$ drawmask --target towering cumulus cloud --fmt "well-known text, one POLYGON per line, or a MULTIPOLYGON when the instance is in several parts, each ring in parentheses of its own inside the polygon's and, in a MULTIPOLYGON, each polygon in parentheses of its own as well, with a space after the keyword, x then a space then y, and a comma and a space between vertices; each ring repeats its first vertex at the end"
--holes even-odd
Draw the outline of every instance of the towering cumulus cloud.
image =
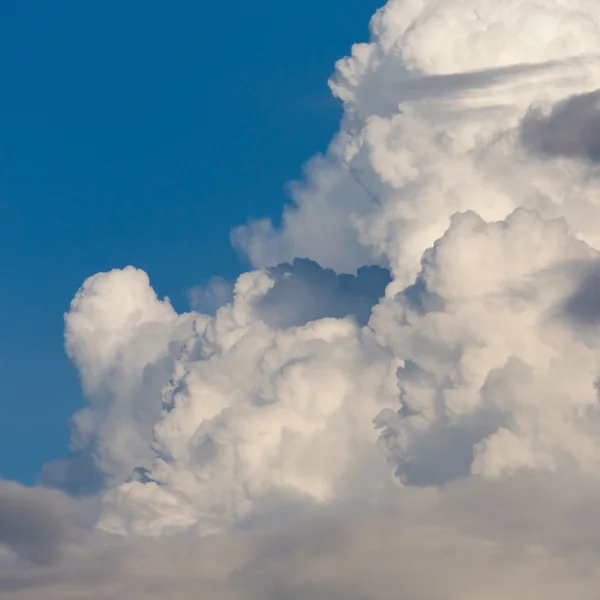
MULTIPOLYGON (((132 268, 93 275, 77 294, 66 317, 66 348, 79 372, 88 404, 73 420, 73 458, 48 467, 47 476, 73 490, 91 490, 100 503, 94 537, 53 579, 55 597, 84 584, 75 566, 83 560, 86 585, 95 585, 88 565, 109 553, 123 552, 122 578, 107 596, 146 597, 137 574, 142 567, 177 598, 206 597, 237 599, 468 599, 597 597, 600 537, 595 509, 600 481, 600 140, 600 4, 595 0, 391 0, 372 17, 370 43, 354 45, 351 56, 340 61, 329 85, 345 107, 341 128, 325 155, 311 160, 278 229, 267 220, 236 228, 231 238, 256 268, 237 279, 230 302, 228 286, 214 314, 177 314, 167 300, 158 300, 145 273, 132 268)), ((11 583, 15 598, 28 598, 27 576, 21 573, 11 583)))

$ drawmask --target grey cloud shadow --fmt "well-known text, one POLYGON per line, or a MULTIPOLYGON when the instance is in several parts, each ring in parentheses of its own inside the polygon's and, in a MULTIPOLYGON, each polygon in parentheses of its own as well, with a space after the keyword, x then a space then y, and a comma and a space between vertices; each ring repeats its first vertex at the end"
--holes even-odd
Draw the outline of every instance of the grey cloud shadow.
POLYGON ((600 90, 580 95, 575 95, 555 105, 548 115, 542 114, 540 110, 532 108, 520 123, 520 137, 522 145, 528 150, 539 155, 549 158, 563 157, 577 159, 596 164, 600 162, 600 90))
POLYGON ((302 325, 321 318, 338 318, 353 317, 359 325, 366 325, 370 317, 372 309, 384 295, 386 287, 391 281, 390 271, 379 266, 360 267, 355 275, 347 274, 337 274, 333 270, 323 268, 313 260, 296 258, 291 264, 284 263, 268 270, 276 282, 270 291, 256 302, 255 306, 258 316, 272 327, 283 328, 302 325))
POLYGON ((559 306, 557 312, 560 317, 577 326, 591 326, 600 323, 600 261, 571 261, 560 266, 570 277, 575 279, 574 289, 559 306))
POLYGON ((580 287, 574 295, 569 298, 564 307, 564 312, 567 317, 572 320, 582 324, 596 324, 600 322, 600 267, 598 271, 590 274, 583 280, 580 287))
POLYGON ((31 562, 42 565, 50 565, 56 563, 60 558, 61 546, 66 539, 68 534, 64 514, 64 508, 58 506, 57 500, 50 491, 41 491, 22 487, 16 484, 0 482, 0 543, 11 549, 14 553, 31 562))

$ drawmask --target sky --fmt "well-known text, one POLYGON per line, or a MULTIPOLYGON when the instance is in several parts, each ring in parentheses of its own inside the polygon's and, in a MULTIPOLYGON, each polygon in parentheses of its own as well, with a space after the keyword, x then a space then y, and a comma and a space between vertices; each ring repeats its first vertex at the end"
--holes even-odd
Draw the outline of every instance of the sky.
POLYGON ((337 59, 345 54, 355 40, 368 38, 367 23, 379 2, 368 0, 319 2, 312 0, 296 5, 266 0, 256 4, 235 0, 227 4, 192 2, 105 2, 101 6, 67 0, 59 3, 8 0, 0 9, 0 68, 4 88, 0 100, 0 233, 3 249, 0 266, 5 293, 0 297, 0 374, 4 389, 0 410, 0 476, 32 484, 44 463, 67 452, 69 416, 83 404, 76 374, 63 351, 63 315, 80 284, 94 273, 132 264, 146 270, 159 294, 168 296, 181 311, 188 305, 186 291, 214 276, 232 279, 248 265, 229 242, 229 230, 253 217, 271 216, 277 220, 287 199, 285 184, 301 176, 303 163, 327 146, 340 121, 342 107, 330 94, 326 83, 337 59))
POLYGON ((600 580, 600 160, 600 4, 594 0, 389 0, 381 7, 340 3, 214 7, 164 8, 145 3, 95 15, 75 3, 60 14, 35 12, 23 2, 3 10, 9 94, 2 99, 3 187, 6 286, 1 313, 4 345, 0 487, 0 591, 4 600, 159 600, 506 600, 597 600, 600 580))

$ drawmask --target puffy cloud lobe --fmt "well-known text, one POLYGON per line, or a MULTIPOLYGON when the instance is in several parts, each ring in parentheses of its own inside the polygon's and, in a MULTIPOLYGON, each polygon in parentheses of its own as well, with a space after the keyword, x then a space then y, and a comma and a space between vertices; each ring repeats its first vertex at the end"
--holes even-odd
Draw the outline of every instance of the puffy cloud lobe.
POLYGON ((162 410, 160 391, 171 376, 172 366, 195 323, 189 315, 177 316, 168 301, 158 300, 144 272, 131 268, 113 272, 111 276, 97 274, 86 281, 71 304, 71 310, 66 316, 65 348, 79 371, 83 390, 90 405, 75 415, 72 442, 79 468, 54 468, 55 472, 87 470, 94 464, 108 484, 122 480, 134 466, 146 467, 153 457, 148 447, 152 440, 152 429, 162 410))
POLYGON ((381 408, 394 406, 396 399, 395 358, 355 321, 365 321, 390 279, 383 269, 363 269, 356 277, 335 275, 310 262, 297 261, 268 271, 244 274, 236 283, 233 302, 218 309, 214 318, 196 314, 176 317, 169 305, 159 301, 141 272, 130 269, 99 275, 84 285, 67 317, 67 343, 77 364, 84 364, 83 383, 87 385, 86 373, 106 372, 103 394, 92 395, 92 409, 75 421, 75 439, 92 439, 96 464, 111 477, 101 526, 109 531, 157 534, 195 527, 204 533, 221 530, 236 522, 256 521, 273 506, 328 502, 345 495, 358 497, 366 492, 365 484, 385 472, 377 450, 372 418, 381 408), (124 327, 121 348, 105 332, 124 327), (105 307, 117 307, 116 319, 105 307))
POLYGON ((286 208, 282 218, 286 234, 275 229, 269 220, 256 221, 249 227, 237 227, 232 233, 231 238, 234 245, 249 257, 252 264, 257 267, 268 267, 287 262, 292 262, 295 257, 309 257, 323 266, 333 268, 339 272, 353 272, 362 265, 377 264, 383 259, 371 249, 363 247, 358 239, 351 215, 359 215, 369 210, 372 202, 371 192, 358 182, 352 172, 340 167, 339 160, 327 157, 317 157, 310 162, 306 169, 307 183, 293 186, 294 206, 286 208))
POLYGON ((439 484, 473 473, 491 477, 527 470, 552 470, 571 467, 587 475, 600 472, 600 438, 595 432, 600 416, 595 382, 600 371, 598 330, 581 335, 557 308, 578 296, 580 278, 560 267, 563 261, 589 264, 598 253, 570 234, 563 221, 544 221, 539 215, 520 209, 501 222, 487 223, 472 212, 455 216, 448 231, 424 257, 420 279, 422 296, 432 295, 431 310, 422 310, 401 294, 377 307, 371 323, 384 343, 405 361, 398 374, 402 405, 399 413, 386 410, 376 420, 382 431, 381 443, 401 478, 408 484, 426 485, 439 484))
POLYGON ((600 29, 600 8, 591 0, 577 0, 568 4, 551 0, 541 3, 534 0, 510 0, 500 3, 493 3, 488 0, 470 0, 464 3, 453 0, 426 1, 420 0, 391 0, 373 19, 372 27, 374 35, 384 52, 400 54, 407 68, 427 73, 449 73, 513 65, 520 63, 536 63, 595 53, 600 50, 600 44, 597 35, 600 29))

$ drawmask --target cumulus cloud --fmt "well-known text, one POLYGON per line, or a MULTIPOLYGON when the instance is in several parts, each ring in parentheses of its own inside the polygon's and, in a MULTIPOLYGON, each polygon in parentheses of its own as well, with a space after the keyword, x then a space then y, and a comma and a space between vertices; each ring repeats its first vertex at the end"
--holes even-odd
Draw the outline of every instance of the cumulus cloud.
POLYGON ((592 2, 581 0, 566 5, 555 1, 544 3, 516 0, 499 4, 484 0, 434 2, 389 2, 372 18, 372 43, 354 45, 351 56, 339 62, 330 83, 333 93, 344 102, 345 111, 340 132, 332 142, 326 156, 308 163, 306 181, 292 189, 292 204, 286 208, 280 229, 263 220, 236 230, 233 240, 259 268, 301 255, 318 261, 321 265, 348 272, 368 263, 390 267, 399 288, 410 284, 418 272, 421 255, 448 227, 451 214, 473 209, 486 220, 501 220, 518 207, 537 209, 547 218, 563 217, 579 236, 597 246, 597 205, 589 186, 589 169, 580 164, 553 169, 522 149, 519 125, 532 107, 545 113, 572 96, 590 94, 600 87, 600 62, 598 58, 599 8, 592 2))
MULTIPOLYGON (((80 597, 91 589, 99 598, 206 597, 229 599, 345 599, 596 598, 600 532, 595 514, 600 482, 600 306, 597 151, 597 91, 600 87, 600 5, 595 1, 390 0, 371 20, 371 42, 354 46, 351 55, 339 62, 329 85, 345 106, 341 128, 326 154, 308 163, 305 181, 296 185, 279 229, 266 220, 240 227, 231 236, 255 267, 230 286, 218 278, 192 293, 192 311, 181 315, 155 293, 146 274, 131 267, 93 276, 83 284, 66 316, 66 349, 79 372, 87 406, 72 418, 73 456, 47 468, 46 479, 73 491, 92 493, 99 510, 94 533, 72 545, 60 565, 29 567, 5 559, 11 574, 1 582, 11 599, 80 597)), ((63 538, 41 521, 33 527, 44 543, 23 526, 0 528, 0 541, 21 555, 45 562, 63 538)))
POLYGON ((563 220, 545 221, 539 215, 520 208, 503 222, 487 223, 473 212, 455 216, 447 232, 424 257, 421 274, 422 294, 433 294, 437 302, 431 310, 416 310, 402 293, 376 307, 372 324, 385 344, 406 361, 398 375, 403 411, 383 411, 376 421, 384 433, 381 440, 400 477, 409 484, 439 484, 472 473, 491 477, 517 473, 523 469, 537 471, 573 468, 587 475, 600 472, 600 438, 595 432, 600 415, 595 383, 600 371, 597 354, 598 332, 589 330, 584 337, 557 308, 563 303, 570 307, 581 292, 578 277, 563 268, 563 261, 591 263, 598 253, 570 234, 563 220))
POLYGON ((196 314, 176 316, 169 305, 157 300, 146 278, 133 269, 97 275, 82 287, 67 318, 67 345, 81 364, 83 389, 92 389, 91 406, 74 419, 76 444, 89 444, 96 466, 107 476, 106 511, 100 525, 109 531, 157 534, 195 527, 205 534, 237 522, 259 518, 277 505, 323 503, 347 494, 364 495, 368 484, 384 471, 376 445, 377 434, 371 423, 374 413, 396 404, 396 358, 376 341, 373 332, 360 326, 351 311, 362 313, 383 294, 389 276, 380 270, 364 270, 356 277, 338 277, 313 264, 298 262, 275 270, 243 274, 236 283, 233 302, 220 308, 214 317, 196 314), (106 307, 116 306, 113 291, 118 285, 121 296, 116 319, 106 307), (140 299, 141 305, 136 311, 129 298, 140 299), (120 332, 117 345, 112 333, 118 326, 120 332), (99 388, 96 373, 106 373, 99 388), (332 318, 331 311, 348 316, 332 318))

